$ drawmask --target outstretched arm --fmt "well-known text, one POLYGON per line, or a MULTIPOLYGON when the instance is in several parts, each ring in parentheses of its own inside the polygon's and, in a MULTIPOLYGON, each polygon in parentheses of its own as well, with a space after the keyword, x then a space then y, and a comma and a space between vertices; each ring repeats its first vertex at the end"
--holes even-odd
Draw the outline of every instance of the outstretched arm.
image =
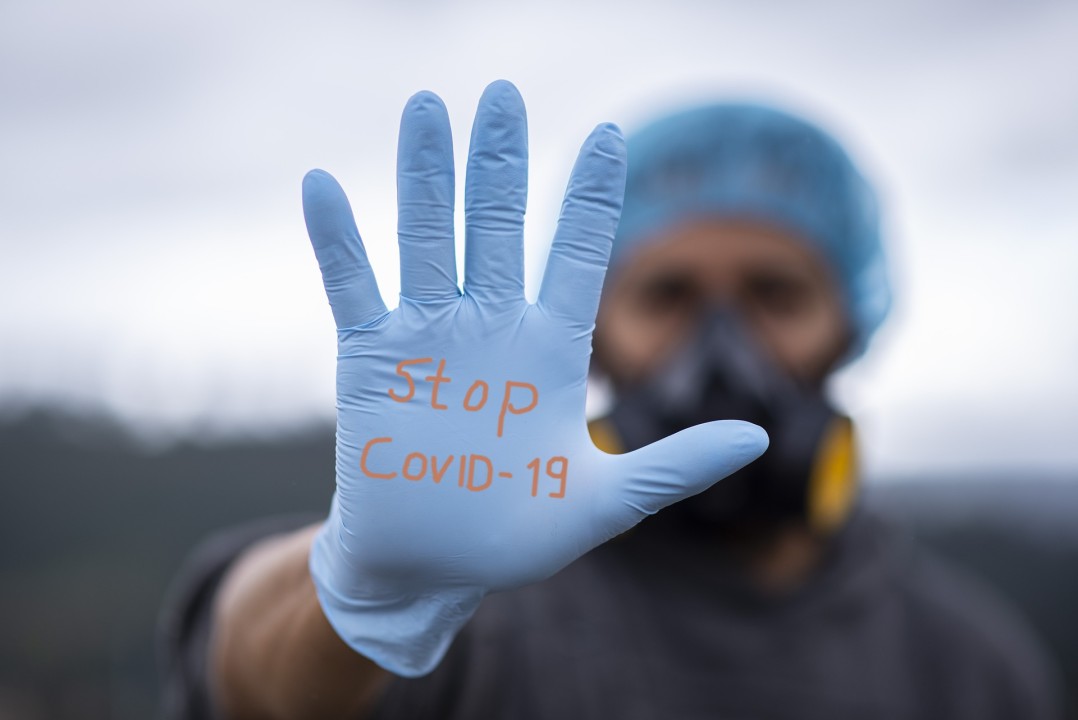
POLYGON ((232 720, 276 718, 361 718, 391 675, 347 646, 333 630, 321 610, 307 566, 312 538, 321 525, 314 525, 286 534, 274 536, 254 544, 235 561, 216 596, 210 651, 211 691, 222 717, 232 720))
POLYGON ((453 153, 447 111, 435 94, 419 93, 408 102, 402 118, 398 160, 398 190, 401 293, 397 309, 386 310, 344 192, 328 173, 313 170, 303 181, 304 214, 338 331, 336 493, 324 524, 252 550, 235 568, 219 605, 215 653, 218 694, 224 707, 236 713, 328 718, 365 707, 386 676, 370 662, 396 675, 415 677, 431 672, 486 594, 546 579, 583 554, 672 503, 699 492, 759 456, 768 444, 763 430, 746 422, 724 421, 702 424, 626 455, 607 455, 591 444, 584 413, 592 330, 624 191, 625 144, 617 127, 600 124, 585 141, 572 173, 536 304, 524 298, 523 223, 527 190, 527 143, 524 104, 512 84, 496 81, 484 91, 473 126, 466 178, 464 283, 458 284, 455 258, 453 153))

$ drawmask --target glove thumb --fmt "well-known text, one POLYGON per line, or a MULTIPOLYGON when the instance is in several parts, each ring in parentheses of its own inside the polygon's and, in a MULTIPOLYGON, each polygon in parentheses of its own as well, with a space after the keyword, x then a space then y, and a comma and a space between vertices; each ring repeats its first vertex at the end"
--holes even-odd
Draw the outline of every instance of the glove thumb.
POLYGON ((761 427, 744 421, 724 420, 697 425, 630 453, 613 457, 617 465, 613 476, 617 486, 605 494, 604 525, 613 535, 625 531, 643 519, 669 505, 703 491, 718 481, 758 458, 768 447, 768 436, 761 427))

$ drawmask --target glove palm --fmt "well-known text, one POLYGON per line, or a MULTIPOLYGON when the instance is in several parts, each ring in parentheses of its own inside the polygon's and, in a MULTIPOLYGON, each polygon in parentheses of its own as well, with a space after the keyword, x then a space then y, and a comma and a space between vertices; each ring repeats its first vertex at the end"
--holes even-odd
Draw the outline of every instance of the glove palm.
POLYGON ((457 285, 454 254, 452 145, 444 105, 430 92, 413 96, 403 113, 398 160, 399 232, 402 288, 399 306, 389 313, 382 302, 342 190, 329 175, 315 170, 304 179, 304 212, 338 328, 337 487, 331 511, 312 548, 310 568, 326 616, 345 642, 391 671, 410 677, 430 672, 486 593, 545 579, 587 551, 669 504, 698 492, 761 454, 767 438, 757 426, 729 421, 699 425, 632 454, 609 456, 592 445, 583 413, 593 325, 624 186, 624 144, 615 126, 601 125, 587 138, 572 174, 538 300, 530 305, 523 296, 523 221, 527 180, 526 124, 522 102, 512 85, 499 81, 483 93, 473 130, 466 188, 466 251, 464 292, 457 285))

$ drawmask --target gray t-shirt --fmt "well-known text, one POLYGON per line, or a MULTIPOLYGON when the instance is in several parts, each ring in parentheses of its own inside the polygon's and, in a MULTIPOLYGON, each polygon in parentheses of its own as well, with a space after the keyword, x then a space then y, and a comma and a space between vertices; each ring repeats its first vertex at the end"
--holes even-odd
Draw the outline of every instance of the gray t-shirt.
MULTIPOLYGON (((752 589, 706 538, 678 528, 676 514, 659 515, 594 551, 546 581, 514 591, 489 595, 453 644, 445 660, 427 677, 391 681, 372 716, 374 720, 422 719, 705 718, 737 720, 875 718, 973 720, 1058 718, 1055 678, 1024 624, 985 589, 914 547, 902 535, 870 513, 861 510, 832 543, 824 563, 809 584, 783 597, 767 597, 752 589)), ((256 539, 311 523, 310 516, 268 520, 212 539, 193 555, 162 618, 162 642, 167 719, 213 718, 205 673, 213 594, 232 560, 256 539)))

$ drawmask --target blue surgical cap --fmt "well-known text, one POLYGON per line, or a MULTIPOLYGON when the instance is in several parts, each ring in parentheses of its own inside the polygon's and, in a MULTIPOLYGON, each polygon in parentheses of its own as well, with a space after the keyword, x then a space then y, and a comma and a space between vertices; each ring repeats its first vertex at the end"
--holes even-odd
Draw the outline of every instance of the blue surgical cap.
POLYGON ((687 110, 652 123, 628 138, 628 170, 624 209, 614 244, 612 264, 616 265, 634 244, 658 237, 664 229, 689 217, 734 217, 762 220, 788 229, 817 247, 832 267, 840 283, 854 336, 846 360, 860 356, 890 308, 891 296, 881 240, 876 195, 838 143, 820 129, 783 111, 759 105, 724 103, 687 110))

